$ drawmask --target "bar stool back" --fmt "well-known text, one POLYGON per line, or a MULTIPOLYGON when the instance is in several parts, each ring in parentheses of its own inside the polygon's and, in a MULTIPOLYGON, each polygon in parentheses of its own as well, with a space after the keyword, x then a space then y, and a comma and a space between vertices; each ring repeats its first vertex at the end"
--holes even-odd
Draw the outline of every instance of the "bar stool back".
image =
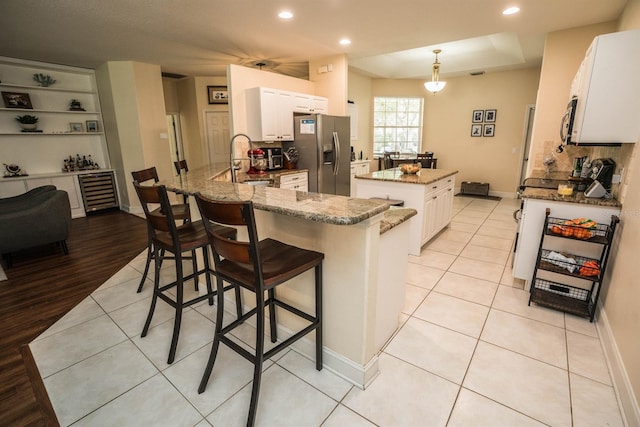
POLYGON ((259 241, 258 237, 252 201, 229 202, 213 201, 196 194, 196 200, 210 241, 217 275, 218 307, 214 338, 210 355, 198 390, 199 394, 205 390, 214 365, 220 341, 254 364, 253 384, 247 426, 255 424, 263 361, 269 358, 310 332, 315 331, 316 359, 316 370, 322 370, 322 261, 325 254, 292 246, 270 238, 259 241), (275 287, 312 268, 315 268, 315 315, 311 315, 276 298, 275 287), (223 327, 224 300, 222 292, 223 281, 239 285, 255 294, 255 308, 223 327), (271 340, 274 344, 277 340, 276 315, 275 306, 286 310, 309 322, 309 325, 266 352, 264 350, 265 315, 268 307, 271 340), (255 354, 246 350, 230 337, 230 333, 252 315, 256 315, 256 335, 255 354), (241 230, 245 227, 248 237, 248 242, 233 241, 226 239, 211 226, 215 223, 236 226, 241 230), (266 302, 264 296, 266 290, 267 294, 266 302))
MULTIPOLYGON (((134 182, 143 183, 147 183, 152 180, 154 184, 160 181, 155 167, 145 169, 131 172, 134 182)), ((189 206, 185 198, 184 204, 175 204, 171 205, 171 209, 173 216, 176 220, 181 220, 185 223, 189 222, 191 218, 189 206)), ((148 237, 147 254, 144 272, 137 290, 138 294, 141 292, 145 282, 153 255, 153 251, 151 235, 151 231, 148 225, 148 237)), ((158 207, 153 211, 160 213, 161 211, 160 207, 158 207)))
MULTIPOLYGON (((145 337, 148 332, 158 298, 163 300, 175 309, 174 329, 167 363, 171 364, 174 360, 178 341, 183 308, 207 299, 213 306, 213 297, 217 291, 213 291, 210 278, 209 257, 207 248, 209 243, 202 221, 190 222, 179 227, 175 223, 165 186, 142 186, 134 181, 134 186, 142 204, 150 231, 152 240, 155 271, 153 295, 150 308, 141 336, 145 337), (183 285, 184 281, 197 278, 199 274, 205 274, 207 293, 185 301, 183 295, 183 285), (204 268, 185 276, 183 272, 183 252, 190 252, 194 258, 196 249, 202 249, 204 261, 204 268), (160 267, 163 259, 175 259, 176 280, 160 287, 160 267), (175 301, 166 291, 175 288, 175 301), (160 213, 148 206, 160 204, 160 213), (171 257, 165 256, 166 251, 174 255, 171 257)), ((224 239, 233 239, 237 236, 234 228, 209 225, 224 239)), ((221 293, 228 289, 235 288, 236 298, 240 299, 240 292, 238 286, 219 287, 221 293)), ((238 317, 242 314, 238 305, 238 317)))

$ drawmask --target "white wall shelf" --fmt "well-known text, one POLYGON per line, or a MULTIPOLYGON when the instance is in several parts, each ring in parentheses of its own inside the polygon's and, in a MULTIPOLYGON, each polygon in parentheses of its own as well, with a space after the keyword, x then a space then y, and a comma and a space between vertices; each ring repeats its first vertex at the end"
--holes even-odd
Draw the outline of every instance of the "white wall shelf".
POLYGON ((23 93, 27 94, 33 108, 9 108, 0 100, 0 163, 17 164, 31 175, 56 172, 62 169, 64 159, 77 154, 91 156, 94 162, 105 168, 109 168, 110 164, 94 70, 3 57, 0 57, 0 91, 23 93), (15 117, 26 114, 38 116, 38 129, 44 132, 21 132, 15 117), (57 82, 47 87, 39 86, 33 79, 34 74, 50 75, 57 82), (86 121, 98 121, 98 132, 86 132, 86 121), (72 100, 77 100, 85 110, 69 110, 72 100), (71 132, 70 123, 81 123, 83 132, 71 132))
POLYGON ((46 91, 59 92, 92 94, 95 93, 91 90, 74 89, 70 89, 51 87, 46 87, 29 85, 13 84, 2 82, 4 83, 0 83, 0 88, 10 88, 26 90, 39 90, 46 91))

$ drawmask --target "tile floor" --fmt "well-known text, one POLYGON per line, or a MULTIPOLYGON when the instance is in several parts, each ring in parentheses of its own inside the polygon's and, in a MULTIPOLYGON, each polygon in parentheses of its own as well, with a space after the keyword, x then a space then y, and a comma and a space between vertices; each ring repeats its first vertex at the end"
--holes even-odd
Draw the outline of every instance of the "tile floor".
MULTIPOLYGON (((290 350, 265 364, 257 425, 266 426, 623 426, 622 420, 596 328, 586 320, 542 308, 527 306, 528 294, 510 277, 510 255, 516 226, 510 216, 519 203, 514 200, 494 201, 456 197, 452 224, 424 248, 420 257, 410 257, 402 325, 380 356, 381 373, 366 390, 358 389, 327 370, 316 372, 313 362, 290 350)), ((172 325, 172 309, 159 302, 149 336, 141 340, 140 334, 150 299, 151 282, 140 295, 135 293, 145 259, 140 255, 30 345, 61 426, 242 426, 246 421, 252 371, 249 363, 222 345, 213 378, 204 394, 198 395, 196 390, 210 347, 215 309, 204 303, 185 312, 175 363, 165 364, 172 325)), ((252 328, 245 327, 243 339, 250 343, 252 328)), ((168 265, 162 279, 166 280, 172 267, 168 265)))

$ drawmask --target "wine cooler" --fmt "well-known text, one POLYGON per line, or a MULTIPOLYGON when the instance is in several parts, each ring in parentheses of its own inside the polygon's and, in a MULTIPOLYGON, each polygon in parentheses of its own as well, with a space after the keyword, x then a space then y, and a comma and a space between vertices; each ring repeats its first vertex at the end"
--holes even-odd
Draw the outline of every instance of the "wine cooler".
POLYGON ((86 174, 82 174, 78 176, 80 186, 85 210, 86 214, 106 209, 115 208, 119 206, 115 179, 113 172, 102 172, 86 174))

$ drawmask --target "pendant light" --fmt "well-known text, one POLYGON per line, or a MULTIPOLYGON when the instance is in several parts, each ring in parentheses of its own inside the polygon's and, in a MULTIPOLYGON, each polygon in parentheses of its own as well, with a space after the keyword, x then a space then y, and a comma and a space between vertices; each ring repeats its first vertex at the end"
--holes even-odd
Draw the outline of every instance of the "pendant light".
POLYGON ((429 82, 425 82, 424 85, 426 89, 435 94, 445 88, 446 82, 442 81, 439 81, 439 70, 440 64, 438 61, 438 54, 442 52, 439 48, 432 51, 435 55, 435 61, 433 65, 432 76, 432 80, 429 82))

